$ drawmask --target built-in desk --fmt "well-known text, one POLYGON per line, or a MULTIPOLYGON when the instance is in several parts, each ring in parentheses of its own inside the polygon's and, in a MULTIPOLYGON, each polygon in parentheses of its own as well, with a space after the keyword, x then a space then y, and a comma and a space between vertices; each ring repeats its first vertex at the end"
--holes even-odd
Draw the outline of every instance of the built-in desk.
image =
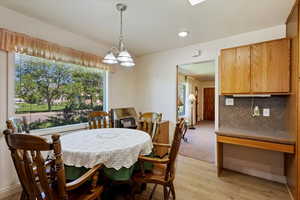
POLYGON ((223 144, 230 144, 237 145, 254 148, 267 150, 293 154, 295 153, 295 139, 289 136, 287 132, 274 130, 269 132, 265 131, 250 131, 241 129, 221 128, 216 132, 217 136, 217 157, 218 177, 221 173, 223 168, 223 144))

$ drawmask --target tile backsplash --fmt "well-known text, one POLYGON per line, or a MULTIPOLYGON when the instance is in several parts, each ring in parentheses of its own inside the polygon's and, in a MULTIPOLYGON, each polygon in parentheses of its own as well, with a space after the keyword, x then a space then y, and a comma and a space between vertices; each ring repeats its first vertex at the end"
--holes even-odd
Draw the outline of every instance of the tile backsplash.
POLYGON ((266 98, 256 97, 234 97, 234 104, 233 106, 225 106, 225 98, 233 98, 231 97, 220 96, 219 101, 219 120, 220 128, 233 128, 250 130, 257 131, 267 131, 276 130, 285 131, 287 127, 286 126, 286 121, 287 113, 286 109, 288 97, 286 96, 274 96, 266 98), (260 112, 260 116, 256 117, 252 117, 253 110, 255 106, 259 106, 260 112), (263 108, 270 108, 270 117, 263 117, 263 108), (251 108, 252 102, 253 104, 252 111, 251 108))

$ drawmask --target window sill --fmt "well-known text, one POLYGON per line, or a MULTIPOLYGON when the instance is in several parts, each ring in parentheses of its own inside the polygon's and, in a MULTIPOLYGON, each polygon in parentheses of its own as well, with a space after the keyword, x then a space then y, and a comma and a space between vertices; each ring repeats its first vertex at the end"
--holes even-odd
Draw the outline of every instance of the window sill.
POLYGON ((76 131, 80 130, 85 129, 88 127, 88 123, 81 123, 79 124, 68 125, 62 126, 49 128, 43 129, 39 129, 30 131, 30 134, 40 136, 44 136, 51 135, 56 133, 57 134, 62 134, 66 132, 72 131, 76 131))

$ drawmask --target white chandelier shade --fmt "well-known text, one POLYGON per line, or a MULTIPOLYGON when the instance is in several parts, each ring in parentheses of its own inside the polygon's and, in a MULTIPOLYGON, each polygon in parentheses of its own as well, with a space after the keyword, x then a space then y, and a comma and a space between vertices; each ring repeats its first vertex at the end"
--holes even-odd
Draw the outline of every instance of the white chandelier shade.
POLYGON ((118 62, 117 58, 116 58, 112 52, 109 52, 104 58, 102 62, 106 64, 117 64, 118 62))
POLYGON ((122 51, 118 54, 117 59, 119 62, 126 62, 130 61, 133 62, 133 60, 130 54, 125 50, 123 51, 122 51))
POLYGON ((121 62, 120 65, 126 67, 131 67, 135 66, 135 63, 130 61, 126 62, 121 62))

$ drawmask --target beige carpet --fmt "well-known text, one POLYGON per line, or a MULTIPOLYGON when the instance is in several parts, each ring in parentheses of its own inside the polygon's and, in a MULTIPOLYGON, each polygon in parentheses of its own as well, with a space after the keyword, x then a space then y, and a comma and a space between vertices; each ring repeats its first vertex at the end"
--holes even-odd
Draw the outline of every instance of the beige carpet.
POLYGON ((214 163, 215 159, 215 139, 214 126, 214 122, 212 121, 200 121, 194 130, 190 129, 188 129, 186 134, 187 142, 186 142, 182 140, 180 151, 180 155, 186 156, 192 158, 212 163, 214 163))

